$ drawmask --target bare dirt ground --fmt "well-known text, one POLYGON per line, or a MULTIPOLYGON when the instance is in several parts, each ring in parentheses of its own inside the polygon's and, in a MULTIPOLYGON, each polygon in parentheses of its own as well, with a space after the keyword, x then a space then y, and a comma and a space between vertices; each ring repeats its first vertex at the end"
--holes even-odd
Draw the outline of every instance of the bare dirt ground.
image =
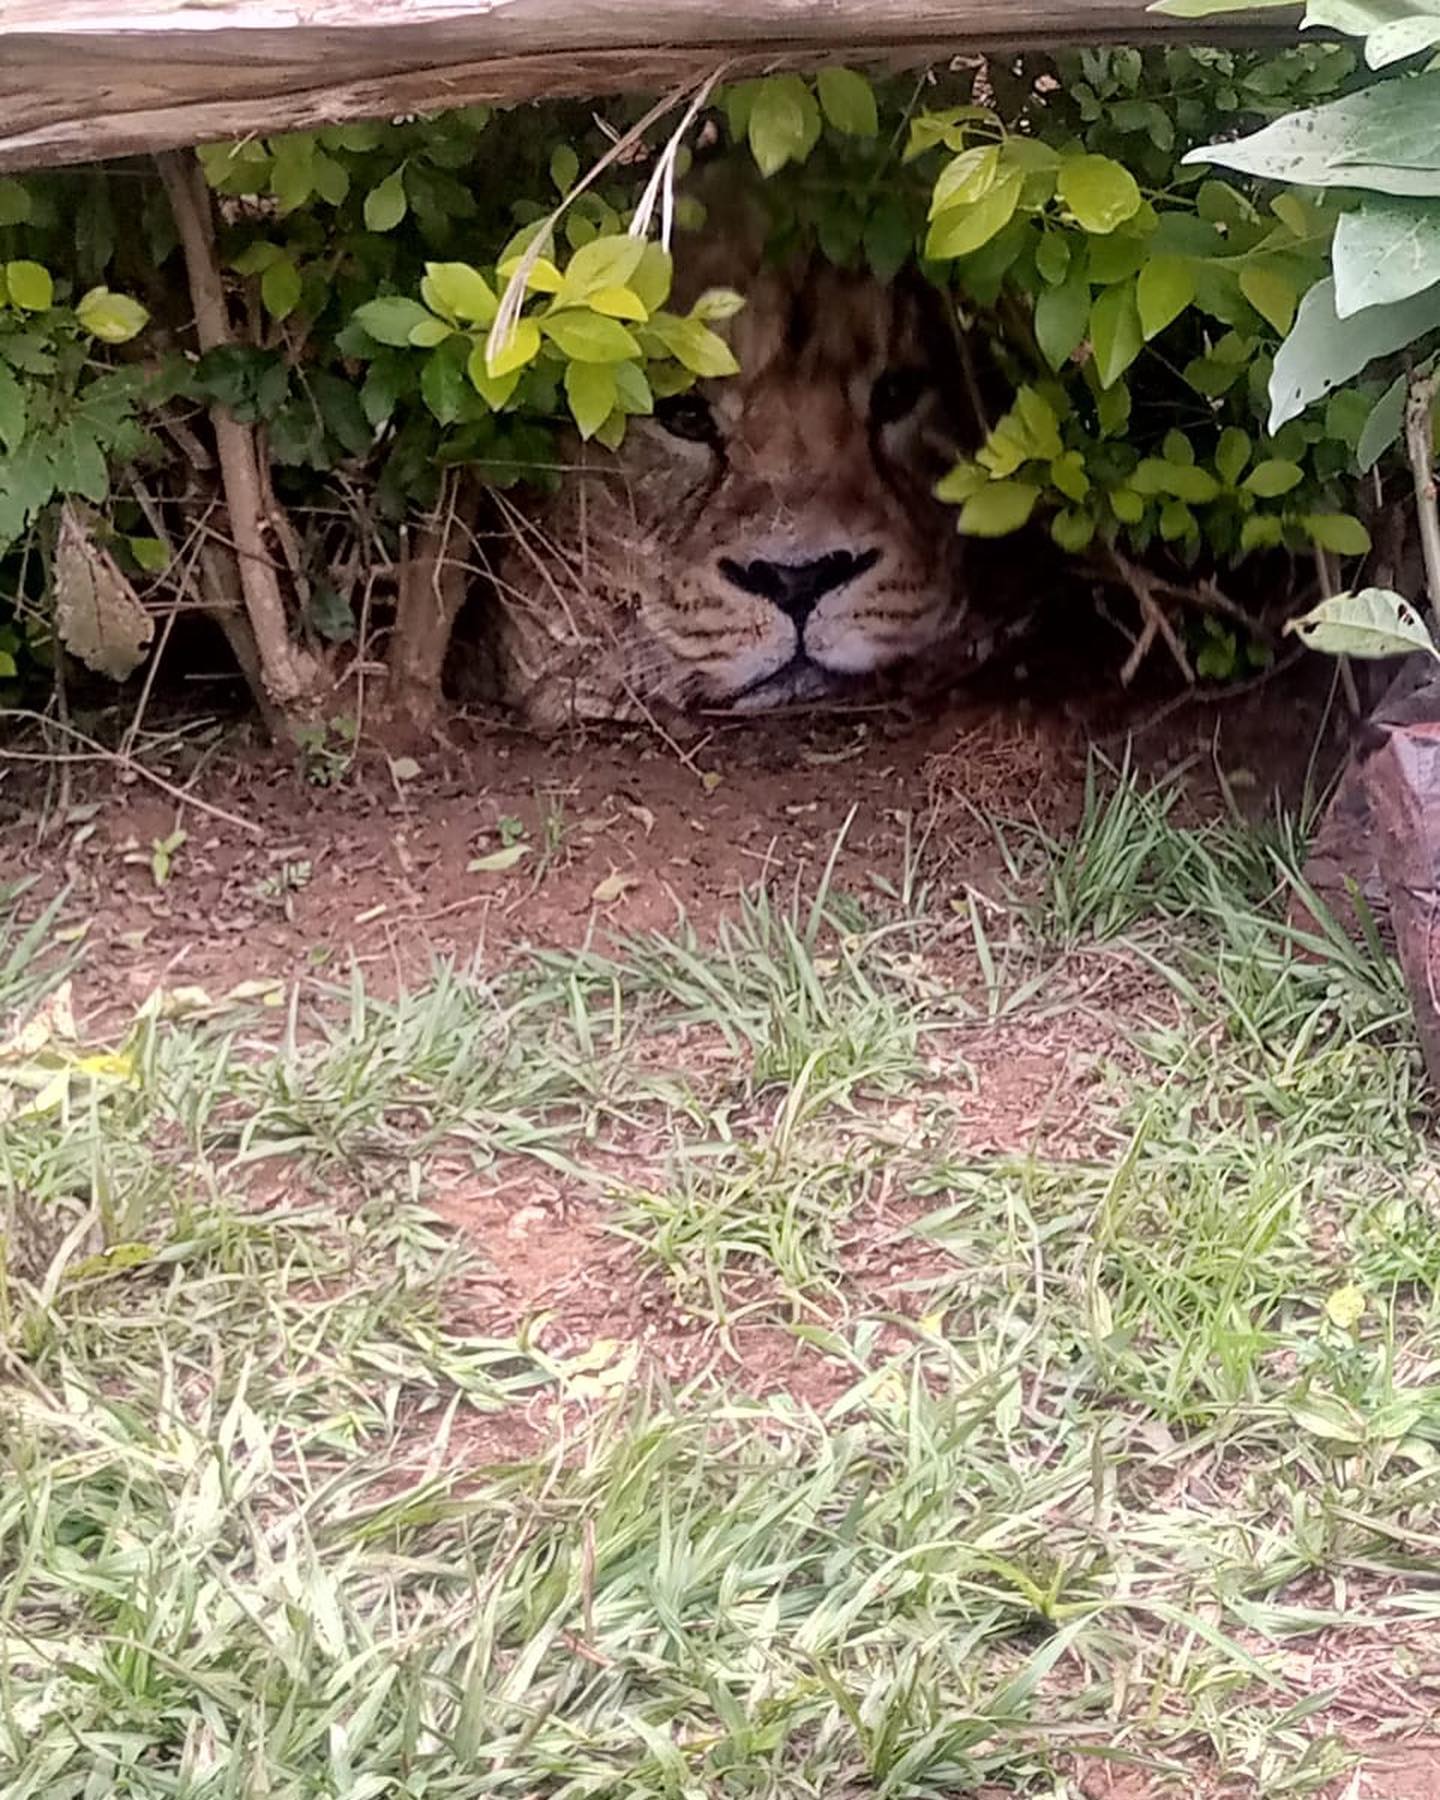
MULTIPOLYGON (((37 897, 67 890, 65 917, 87 946, 75 986, 76 1008, 92 1036, 120 1027, 152 988, 194 986, 219 996, 243 985, 343 973, 355 963, 382 992, 419 979, 437 954, 499 966, 524 946, 566 947, 671 925, 681 911, 703 936, 757 880, 812 882, 844 830, 836 877, 842 889, 902 882, 913 847, 927 831, 944 846, 943 879, 957 896, 995 883, 1001 868, 990 821, 1032 817, 1061 833, 1080 813, 1088 745, 1118 761, 1133 729, 1135 763, 1154 775, 1185 770, 1188 806, 1201 816, 1221 804, 1221 770, 1235 800, 1259 813, 1278 799, 1294 807, 1310 775, 1335 768, 1338 740, 1316 735, 1327 708, 1328 672, 1308 664, 1224 708, 1151 696, 1082 717, 1055 701, 980 698, 914 722, 883 715, 781 720, 717 731, 678 751, 639 733, 546 745, 459 719, 433 752, 399 763, 367 750, 336 786, 307 785, 292 759, 224 742, 197 777, 183 738, 147 765, 215 810, 203 814, 141 776, 77 764, 63 793, 53 764, 0 761, 0 873, 40 875, 37 897)), ((846 1365, 799 1351, 795 1335, 761 1322, 726 1338, 680 1311, 659 1282, 637 1273, 631 1248, 603 1230, 602 1203, 527 1164, 476 1179, 460 1165, 437 1181, 443 1215, 485 1243, 488 1269, 458 1300, 475 1330, 502 1332, 541 1312, 556 1320, 555 1353, 598 1339, 644 1342, 670 1375, 689 1376, 719 1361, 757 1392, 784 1390, 821 1405, 855 1378, 846 1365)), ((1097 1005, 1035 1029, 976 1027, 962 1047, 975 1079, 956 1109, 968 1149, 1083 1151, 1090 1083, 1119 1050, 1114 1024, 1097 1005)), ((912 1314, 923 1310, 926 1270, 905 1232, 915 1207, 881 1191, 856 1225, 845 1256, 850 1278, 875 1301, 912 1314)), ((1358 1686, 1344 1723, 1363 1765, 1332 1790, 1336 1800, 1440 1800, 1440 1746, 1387 1743, 1377 1700, 1373 1736, 1358 1686)), ((1172 1784, 1103 1764, 1076 1777, 1092 1800, 1222 1792, 1202 1769, 1172 1784)), ((488 1420, 471 1448, 478 1457, 506 1457, 532 1448, 539 1420, 488 1420)), ((1141 967, 1112 970, 1106 1005, 1113 1016, 1156 997, 1141 967)), ((1328 1686, 1337 1675, 1317 1667, 1306 1679, 1328 1686)))

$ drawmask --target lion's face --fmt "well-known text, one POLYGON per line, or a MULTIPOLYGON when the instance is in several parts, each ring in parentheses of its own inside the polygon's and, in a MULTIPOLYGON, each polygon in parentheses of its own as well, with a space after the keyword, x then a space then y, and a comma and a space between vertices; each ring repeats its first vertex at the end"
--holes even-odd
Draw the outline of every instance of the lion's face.
POLYGON ((511 697, 539 725, 667 708, 760 711, 792 700, 816 697, 906 659, 932 657, 955 632, 964 611, 953 511, 933 499, 932 486, 966 438, 963 374, 940 298, 919 284, 843 275, 819 261, 789 273, 766 272, 748 285, 746 306, 728 329, 742 373, 659 404, 653 418, 633 419, 621 453, 583 452, 537 529, 528 531, 507 575, 506 629, 511 697))

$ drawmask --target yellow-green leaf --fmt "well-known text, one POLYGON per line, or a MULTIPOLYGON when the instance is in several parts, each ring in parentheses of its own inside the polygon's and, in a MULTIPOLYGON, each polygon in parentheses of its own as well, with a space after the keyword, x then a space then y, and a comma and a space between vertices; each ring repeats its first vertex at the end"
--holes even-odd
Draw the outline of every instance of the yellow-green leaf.
POLYGON ((1260 498, 1274 498, 1290 491, 1303 480, 1303 470, 1295 463, 1282 459, 1267 459, 1257 464, 1246 478, 1244 484, 1245 489, 1260 498))
POLYGON ((1096 371, 1102 387, 1109 388, 1133 361, 1144 343, 1135 295, 1135 283, 1131 281, 1104 289, 1095 301, 1091 311, 1090 337, 1094 353, 1096 371))
POLYGON ((1319 547, 1343 556, 1363 556, 1371 549, 1371 539, 1367 528, 1353 516, 1342 514, 1310 514, 1303 517, 1300 522, 1312 541, 1319 547))
POLYGON ((1242 270, 1239 276, 1239 285, 1242 293, 1256 311, 1282 336, 1288 333, 1294 321, 1299 297, 1292 282, 1282 275, 1263 266, 1253 265, 1242 270))
POLYGON ((979 201, 970 206, 950 208, 934 220, 927 236, 925 255, 929 260, 939 261, 970 254, 991 240, 1009 221, 1016 209, 1024 180, 1023 174, 1018 170, 1001 177, 979 201))
POLYGON ((426 263, 426 273, 420 289, 424 300, 437 311, 466 323, 489 325, 495 318, 498 305, 497 297, 484 277, 470 265, 458 262, 438 263, 426 263))
POLYGON ((493 376, 485 365, 486 346, 482 343, 475 343, 467 362, 467 374, 473 387, 494 412, 501 410, 512 396, 520 380, 520 371, 518 367, 503 375, 493 376))
POLYGON ((1018 529, 1028 521, 1039 493, 1038 486, 1018 481, 999 481, 988 483, 964 502, 958 522, 958 530, 965 535, 992 537, 1006 535, 1018 529))
POLYGON ((647 330, 661 342, 666 351, 692 373, 703 378, 716 378, 737 373, 739 365, 726 342, 696 318, 681 319, 659 313, 652 319, 647 330))
POLYGON ((1354 1284, 1348 1284, 1333 1291, 1326 1299, 1325 1312, 1330 1321, 1341 1329, 1353 1331, 1365 1314, 1367 1303, 1364 1291, 1354 1284))
POLYGON ((401 171, 397 170, 366 193, 363 209, 364 222, 367 230, 378 233, 388 232, 400 224, 406 215, 408 204, 401 171))
POLYGON ((825 117, 835 129, 847 135, 859 137, 874 137, 878 129, 876 101, 870 83, 859 73, 844 67, 828 67, 821 70, 817 78, 818 95, 825 117))
POLYGON ((1191 304, 1195 297, 1196 289, 1192 265, 1187 259, 1172 255, 1158 255, 1146 262, 1138 273, 1136 299, 1143 337, 1148 341, 1163 330, 1191 304))
POLYGON ((1086 232, 1108 234, 1136 214, 1141 206, 1141 194, 1133 176, 1118 161, 1099 155, 1081 155, 1062 161, 1056 185, 1059 198, 1086 232))
POLYGON ((637 295, 628 287, 616 286, 590 292, 586 303, 591 310, 607 317, 643 323, 649 316, 648 310, 637 295))
POLYGON ((103 342, 114 344, 130 341, 146 326, 150 315, 145 307, 129 296, 115 293, 101 285, 91 289, 80 301, 76 310, 81 326, 103 342))
POLYGON ((558 293, 558 304, 572 306, 588 301, 592 295, 604 290, 627 287, 645 254, 645 239, 626 234, 597 237, 576 251, 565 270, 558 293))
POLYGON ((935 183, 928 215, 932 219, 951 208, 973 204, 985 196, 994 184, 998 172, 1000 151, 997 144, 975 146, 958 154, 942 170, 935 183))
POLYGON ((486 341, 485 368, 492 377, 500 377, 523 369, 539 352, 541 342, 539 326, 532 319, 520 319, 503 343, 495 343, 493 329, 486 341))
POLYGON ((546 316, 539 321, 541 330, 568 359, 596 363, 610 363, 637 358, 642 353, 633 335, 620 323, 581 308, 563 310, 546 316))
POLYGON ((797 75, 774 75, 756 83, 747 123, 747 137, 758 167, 767 178, 792 161, 803 161, 819 137, 821 121, 818 105, 807 84, 797 75))
POLYGON ((277 320, 285 319, 300 302, 303 289, 300 271, 288 256, 283 256, 268 266, 261 277, 261 298, 266 311, 277 320))
POLYGON ((21 259, 8 262, 4 269, 6 285, 11 303, 19 309, 37 312, 47 310, 53 303, 53 282, 50 273, 42 264, 29 260, 21 259))

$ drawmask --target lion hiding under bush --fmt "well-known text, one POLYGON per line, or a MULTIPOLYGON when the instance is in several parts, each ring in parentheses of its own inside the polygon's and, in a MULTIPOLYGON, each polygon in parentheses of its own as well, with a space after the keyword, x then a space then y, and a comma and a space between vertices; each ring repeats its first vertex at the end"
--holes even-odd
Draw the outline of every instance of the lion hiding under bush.
POLYGON ((979 394, 949 302, 912 270, 887 283, 804 257, 769 268, 734 235, 712 232, 679 251, 675 295, 682 307, 711 285, 741 286, 747 302, 728 329, 741 372, 657 404, 653 417, 632 419, 620 452, 574 443, 557 493, 539 510, 517 520, 499 585, 498 647, 502 696, 534 728, 551 731, 576 723, 715 711, 750 714, 847 693, 883 671, 912 669, 929 678, 966 672, 1009 634, 992 591, 975 605, 976 583, 993 590, 1003 559, 956 536, 954 510, 933 497, 935 480, 985 435, 979 394))

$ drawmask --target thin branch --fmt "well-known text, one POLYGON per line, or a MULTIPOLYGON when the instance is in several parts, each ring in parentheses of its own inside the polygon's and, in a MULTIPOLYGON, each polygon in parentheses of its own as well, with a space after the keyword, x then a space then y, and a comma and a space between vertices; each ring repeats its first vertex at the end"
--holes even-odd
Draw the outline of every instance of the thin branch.
POLYGON ((159 775, 142 763, 117 753, 72 726, 27 709, 11 708, 6 710, 6 720, 26 720, 48 730, 58 730, 86 748, 81 752, 33 752, 0 747, 0 759, 19 762, 69 765, 88 762, 108 763, 141 777, 178 802, 233 826, 256 838, 264 836, 260 826, 196 796, 159 775))

